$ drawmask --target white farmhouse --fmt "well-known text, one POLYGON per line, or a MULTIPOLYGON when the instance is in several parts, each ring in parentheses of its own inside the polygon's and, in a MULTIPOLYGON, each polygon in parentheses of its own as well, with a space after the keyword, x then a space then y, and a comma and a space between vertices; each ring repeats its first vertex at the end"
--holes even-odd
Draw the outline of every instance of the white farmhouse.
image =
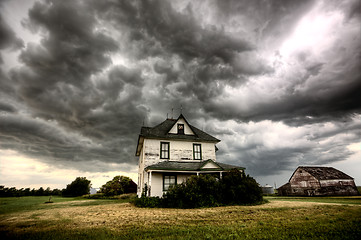
POLYGON ((189 124, 182 114, 176 119, 168 119, 154 127, 142 127, 137 146, 136 156, 139 156, 138 187, 137 193, 139 198, 144 190, 147 196, 162 196, 168 189, 172 185, 183 182, 192 175, 207 174, 215 174, 221 178, 223 173, 235 168, 243 172, 244 168, 236 166, 216 162, 216 153, 217 149, 216 144, 221 141, 212 136, 189 124))

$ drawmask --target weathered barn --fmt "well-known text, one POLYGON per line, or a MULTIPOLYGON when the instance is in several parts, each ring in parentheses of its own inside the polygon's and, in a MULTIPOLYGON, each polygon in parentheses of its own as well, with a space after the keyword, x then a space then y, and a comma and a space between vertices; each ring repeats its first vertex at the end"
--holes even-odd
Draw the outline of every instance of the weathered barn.
POLYGON ((290 179, 289 182, 277 189, 279 195, 288 196, 323 196, 346 195, 358 195, 358 191, 354 182, 354 179, 348 175, 332 167, 314 167, 300 166, 295 170, 290 179))

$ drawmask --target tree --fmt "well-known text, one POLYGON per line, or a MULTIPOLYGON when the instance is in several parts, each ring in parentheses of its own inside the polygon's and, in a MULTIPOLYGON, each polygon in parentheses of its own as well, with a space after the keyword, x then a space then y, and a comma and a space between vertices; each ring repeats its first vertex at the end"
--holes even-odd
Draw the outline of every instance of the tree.
POLYGON ((73 197, 85 195, 90 193, 91 181, 86 179, 85 177, 77 177, 72 183, 67 185, 66 189, 64 189, 63 194, 65 196, 71 196, 73 197))
POLYGON ((222 199, 222 203, 227 205, 232 204, 252 204, 260 202, 263 200, 262 191, 255 179, 248 175, 235 169, 224 175, 224 176, 220 182, 221 186, 222 199))
POLYGON ((133 182, 131 178, 124 176, 116 176, 110 181, 109 181, 100 188, 100 192, 107 196, 111 196, 123 194, 128 193, 135 193, 137 189, 137 185, 133 182))

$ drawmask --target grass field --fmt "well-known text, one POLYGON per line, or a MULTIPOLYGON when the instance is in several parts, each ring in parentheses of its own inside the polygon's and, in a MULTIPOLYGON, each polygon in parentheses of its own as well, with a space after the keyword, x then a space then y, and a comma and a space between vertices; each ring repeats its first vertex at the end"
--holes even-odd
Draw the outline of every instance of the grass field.
POLYGON ((361 197, 311 198, 266 197, 269 203, 256 206, 235 206, 195 209, 151 209, 137 208, 125 200, 91 200, 79 198, 53 198, 54 203, 44 204, 48 197, 25 197, 21 198, 0 198, 0 233, 1 239, 361 239, 361 197))

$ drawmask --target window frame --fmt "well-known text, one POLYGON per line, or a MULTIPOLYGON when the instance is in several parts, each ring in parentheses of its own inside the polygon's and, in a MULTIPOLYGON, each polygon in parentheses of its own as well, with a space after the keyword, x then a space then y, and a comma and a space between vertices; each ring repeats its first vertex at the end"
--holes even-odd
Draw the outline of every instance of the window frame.
POLYGON ((202 149, 201 144, 199 144, 193 143, 193 159, 196 160, 202 160, 202 149), (196 153, 196 146, 199 146, 199 152, 197 151, 196 153), (196 155, 197 157, 199 153, 199 158, 196 158, 196 155))
POLYGON ((179 124, 178 122, 177 127, 177 134, 184 135, 185 133, 184 124, 179 124), (181 126, 182 126, 182 129, 178 128, 181 126))
POLYGON ((160 142, 160 159, 170 159, 170 143, 168 142, 160 142), (165 150, 164 151, 162 147, 163 145, 167 145, 167 149, 165 150), (163 157, 163 153, 167 153, 167 157, 163 157))
POLYGON ((163 174, 163 185, 162 183, 163 190, 162 188, 163 192, 164 192, 168 191, 171 186, 177 185, 177 175, 175 174, 170 174, 166 173, 168 174, 163 174), (166 190, 165 180, 168 176, 169 177, 169 181, 171 177, 174 177, 174 184, 170 184, 170 181, 167 188, 166 190))

